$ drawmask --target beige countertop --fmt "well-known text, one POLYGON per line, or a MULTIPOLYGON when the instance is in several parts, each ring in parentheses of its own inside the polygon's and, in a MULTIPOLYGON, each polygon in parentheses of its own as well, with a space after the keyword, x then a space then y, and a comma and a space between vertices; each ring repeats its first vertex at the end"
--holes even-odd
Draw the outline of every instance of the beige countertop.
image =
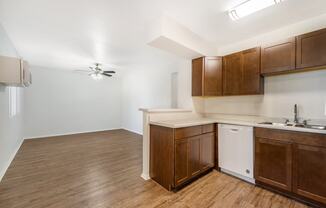
POLYGON ((307 128, 298 127, 286 126, 282 126, 263 124, 258 124, 263 121, 262 119, 250 120, 227 119, 211 118, 206 118, 202 118, 180 119, 172 120, 160 121, 150 122, 150 124, 167 127, 170 128, 178 128, 194 126, 214 123, 225 124, 238 125, 249 126, 276 129, 293 131, 304 132, 317 133, 326 134, 326 130, 311 129, 307 128))

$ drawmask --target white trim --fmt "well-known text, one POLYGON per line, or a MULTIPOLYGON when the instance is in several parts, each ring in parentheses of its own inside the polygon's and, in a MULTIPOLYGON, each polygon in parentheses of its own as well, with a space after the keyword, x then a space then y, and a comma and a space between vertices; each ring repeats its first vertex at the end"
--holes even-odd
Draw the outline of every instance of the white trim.
MULTIPOLYGON (((46 138, 50 137, 65 136, 79 134, 89 133, 93 133, 105 131, 115 130, 124 129, 121 127, 119 128, 104 129, 100 130, 94 130, 78 132, 71 132, 59 134, 52 134, 40 136, 36 136, 27 138, 25 138, 26 140, 33 139, 46 138)), ((126 128, 125 130, 127 130, 126 128)))
POLYGON ((11 163, 15 157, 17 153, 24 141, 24 139, 22 139, 19 143, 14 151, 10 156, 9 159, 5 165, 5 166, 1 168, 0 173, 0 183, 3 178, 11 163))
POLYGON ((141 178, 143 178, 145 180, 150 180, 151 179, 149 175, 147 174, 143 174, 145 173, 141 174, 141 178))

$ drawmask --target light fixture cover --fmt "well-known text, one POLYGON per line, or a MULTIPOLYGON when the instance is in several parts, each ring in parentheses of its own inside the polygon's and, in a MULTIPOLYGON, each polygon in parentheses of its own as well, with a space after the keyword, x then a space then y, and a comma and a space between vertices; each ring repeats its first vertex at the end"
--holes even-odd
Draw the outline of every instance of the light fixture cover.
POLYGON ((103 75, 101 74, 93 73, 95 74, 91 74, 91 77, 95 80, 99 80, 103 79, 103 75))
POLYGON ((263 9, 276 4, 280 3, 285 0, 247 0, 229 10, 229 15, 232 20, 237 20, 241 18, 246 16, 263 9))

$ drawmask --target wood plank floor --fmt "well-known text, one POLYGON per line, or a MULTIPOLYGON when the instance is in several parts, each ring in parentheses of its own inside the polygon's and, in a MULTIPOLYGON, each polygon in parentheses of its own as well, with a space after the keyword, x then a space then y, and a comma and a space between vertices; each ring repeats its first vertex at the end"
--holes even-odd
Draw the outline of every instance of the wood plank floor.
POLYGON ((116 207, 120 208, 137 207, 185 207, 189 208, 224 207, 244 207, 248 208, 257 207, 262 208, 266 207, 279 208, 285 207, 302 208, 306 206, 297 202, 254 186, 224 174, 214 171, 176 193, 170 193, 152 181, 145 181, 140 177, 142 164, 142 143, 141 136, 124 130, 115 130, 111 131, 31 140, 25 141, 0 184, 0 208, 101 208, 116 207))

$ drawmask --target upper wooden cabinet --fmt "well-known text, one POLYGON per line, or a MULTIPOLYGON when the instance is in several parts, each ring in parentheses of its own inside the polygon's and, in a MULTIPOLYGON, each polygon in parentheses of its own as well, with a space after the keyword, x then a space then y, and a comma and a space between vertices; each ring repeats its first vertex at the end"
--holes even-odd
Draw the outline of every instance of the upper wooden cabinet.
POLYGON ((192 60, 192 96, 221 96, 222 94, 222 58, 220 57, 203 57, 192 60))
POLYGON ((239 95, 240 93, 240 88, 242 76, 242 56, 241 52, 237 53, 236 53, 229 55, 223 57, 223 95, 239 95))
POLYGON ((260 70, 260 61, 261 51, 260 47, 256 47, 248 50, 242 51, 242 77, 240 89, 240 94, 244 95, 259 94, 263 93, 263 77, 261 77, 260 70))
POLYGON ((326 65, 326 29, 322 29, 317 31, 298 36, 296 38, 297 45, 296 58, 296 68, 300 69, 303 68, 308 68, 317 67, 321 66, 326 65))
POLYGON ((258 48, 254 48, 246 50, 223 57, 223 95, 240 95, 261 94, 263 91, 263 79, 260 74, 260 47, 256 47, 258 48))
POLYGON ((7 85, 17 86, 21 86, 26 87, 30 85, 32 80, 30 70, 29 72, 28 64, 27 62, 17 58, 11 57, 0 56, 0 83, 7 85))
POLYGON ((269 44, 266 44, 261 47, 261 73, 265 75, 268 74, 274 74, 288 71, 295 70, 296 62, 295 64, 296 58, 295 59, 296 53, 296 49, 295 38, 293 37, 294 38, 289 38, 281 41, 269 44))

